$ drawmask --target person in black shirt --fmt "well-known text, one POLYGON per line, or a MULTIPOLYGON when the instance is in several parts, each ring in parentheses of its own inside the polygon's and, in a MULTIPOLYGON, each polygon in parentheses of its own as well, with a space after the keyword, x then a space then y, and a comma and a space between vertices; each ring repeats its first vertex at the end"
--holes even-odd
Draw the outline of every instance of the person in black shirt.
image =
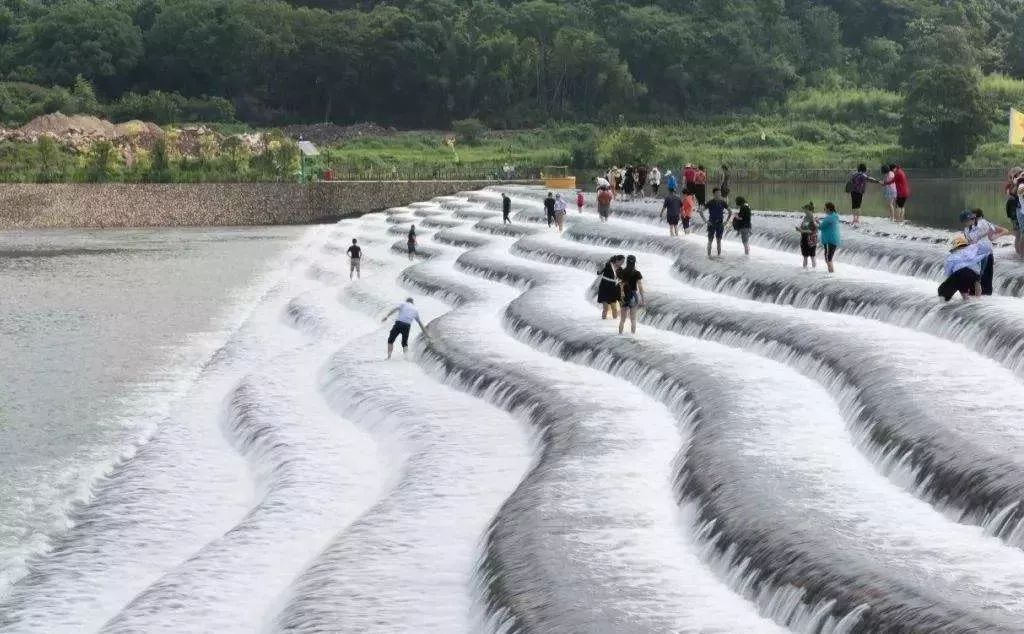
POLYGON ((357 239, 353 238, 352 241, 352 245, 346 250, 350 258, 350 280, 355 273, 361 280, 361 269, 360 265, 361 259, 361 249, 357 243, 357 239))
POLYGON ((631 255, 626 258, 626 265, 619 273, 619 283, 621 290, 621 307, 619 329, 619 334, 623 333, 626 320, 628 315, 631 323, 631 333, 636 334, 637 314, 638 308, 644 305, 642 274, 636 268, 636 257, 631 255))
POLYGON ((552 227, 555 217, 555 201, 553 193, 549 192, 547 196, 544 200, 544 206, 546 214, 548 227, 552 227))
POLYGON ((708 259, 712 257, 712 244, 717 240, 717 253, 720 258, 722 250, 721 246, 725 225, 732 217, 733 213, 728 204, 722 197, 720 188, 714 188, 712 199, 707 203, 706 209, 709 214, 705 217, 703 208, 698 210, 702 219, 706 223, 708 239, 707 250, 708 259), (728 210, 728 218, 725 217, 728 210))
POLYGON ((618 305, 621 298, 621 292, 618 275, 626 259, 624 255, 615 255, 606 262, 603 268, 599 273, 598 296, 598 301, 602 306, 602 320, 606 320, 610 310, 613 321, 619 318, 618 305))
POLYGON ((411 262, 416 254, 417 240, 417 236, 415 228, 415 225, 411 225, 407 240, 408 257, 411 262))
POLYGON ((682 216, 682 208, 683 202, 681 198, 677 196, 674 189, 669 190, 669 196, 665 198, 661 212, 661 216, 666 218, 668 223, 670 236, 674 237, 678 237, 678 226, 682 216))
POLYGON ((745 255, 749 256, 750 252, 749 241, 752 225, 751 221, 752 217, 752 212, 751 208, 744 197, 738 196, 735 201, 739 209, 733 220, 733 229, 739 234, 744 247, 745 255))
POLYGON ((510 197, 506 194, 502 192, 502 207, 503 223, 507 224, 511 223, 510 217, 511 207, 511 201, 510 197))

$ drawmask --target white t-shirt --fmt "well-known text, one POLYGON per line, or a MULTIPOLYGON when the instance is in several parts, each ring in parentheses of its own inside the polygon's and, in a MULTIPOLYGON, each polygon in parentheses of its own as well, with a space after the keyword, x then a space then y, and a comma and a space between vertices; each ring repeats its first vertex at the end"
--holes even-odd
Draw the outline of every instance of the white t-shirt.
POLYGON ((397 321, 404 323, 411 324, 419 319, 419 315, 418 311, 414 305, 408 302, 403 302, 398 307, 398 312, 397 321))
POLYGON ((652 184, 656 185, 660 185, 662 176, 661 172, 656 168, 650 172, 650 176, 652 184))
POLYGON ((988 236, 991 232, 995 231, 995 227, 992 223, 981 217, 974 226, 964 231, 966 236, 972 243, 985 243, 991 247, 991 243, 988 236))

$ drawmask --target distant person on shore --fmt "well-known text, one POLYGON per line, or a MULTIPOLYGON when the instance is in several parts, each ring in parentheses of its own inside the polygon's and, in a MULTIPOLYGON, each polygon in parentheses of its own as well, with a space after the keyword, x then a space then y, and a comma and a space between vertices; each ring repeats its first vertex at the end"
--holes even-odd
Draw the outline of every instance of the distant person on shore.
POLYGON ((906 205, 911 195, 911 188, 907 175, 901 166, 895 164, 891 166, 894 174, 894 182, 897 194, 896 201, 896 207, 897 223, 906 223, 906 205))
POLYGON ((636 334, 637 316, 637 310, 645 304, 644 298, 643 277, 640 271, 636 269, 636 259, 634 255, 627 256, 625 267, 619 271, 619 282, 621 290, 621 309, 619 327, 619 334, 623 334, 625 324, 628 316, 631 324, 631 333, 636 334))
POLYGON ((896 222, 897 217, 896 206, 897 191, 895 183, 895 174, 892 169, 892 165, 882 165, 883 178, 881 183, 883 190, 883 196, 886 201, 889 212, 889 217, 892 222, 896 222))
POLYGON ((510 218, 511 208, 511 199, 506 193, 502 193, 502 208, 503 224, 510 224, 511 222, 510 218))
POLYGON ((564 226, 567 209, 567 205, 561 193, 555 195, 554 212, 554 218, 555 224, 559 232, 560 233, 564 232, 564 226))
POLYGON ((981 284, 982 264, 992 254, 990 243, 983 243, 971 244, 968 238, 962 234, 958 234, 953 240, 950 252, 946 259, 944 271, 946 278, 938 287, 938 295, 947 302, 951 300, 954 295, 959 292, 965 301, 971 296, 980 296, 982 292, 981 284))
POLYGON ((724 163, 721 167, 722 174, 719 188, 723 198, 727 199, 731 191, 730 186, 730 180, 731 176, 729 167, 724 163))
POLYGON ((597 196, 598 213, 601 222, 607 222, 611 212, 611 206, 614 196, 609 187, 604 187, 599 189, 597 196))
POLYGON ((823 247, 826 264, 829 273, 834 273, 834 259, 836 252, 841 245, 840 228, 841 223, 838 212, 835 206, 832 202, 825 202, 825 208, 826 214, 820 223, 820 242, 823 247))
POLYGON ((707 174, 703 165, 699 165, 694 173, 694 184, 695 188, 694 193, 696 197, 699 208, 706 208, 707 204, 707 174))
POLYGON ((707 216, 704 215, 705 208, 698 206, 698 212, 702 219, 706 223, 708 240, 707 245, 707 255, 710 260, 712 256, 712 248, 713 242, 717 242, 717 255, 721 258, 722 250, 722 241, 726 223, 731 219, 733 214, 727 203, 721 196, 720 190, 716 187, 713 191, 713 196, 706 206, 707 216), (725 217, 728 210, 728 218, 725 217))
POLYGON ((350 258, 350 280, 352 279, 354 274, 361 280, 361 247, 358 246, 357 239, 353 238, 351 246, 347 250, 346 252, 350 258))
POLYGON ((619 319, 618 305, 621 297, 618 275, 626 259, 624 255, 615 255, 607 261, 599 273, 598 300, 602 307, 601 319, 606 320, 610 311, 612 319, 619 319))
POLYGON ((553 226, 555 213, 555 200, 553 192, 548 192, 547 196, 544 200, 544 205, 548 227, 550 228, 553 226))
POLYGON ((658 197, 662 178, 661 171, 657 165, 652 168, 649 176, 651 183, 652 192, 655 197, 658 197))
POLYGON ((813 202, 807 204, 802 208, 805 214, 801 223, 795 228, 801 235, 800 244, 803 261, 803 268, 807 270, 808 262, 810 262, 812 268, 816 268, 816 252, 817 248, 819 227, 817 222, 814 217, 814 207, 813 202))
POLYGON ((979 209, 963 211, 960 215, 960 220, 964 227, 963 234, 970 244, 984 244, 989 254, 987 258, 983 261, 980 275, 981 295, 993 295, 993 283, 995 259, 992 253, 992 240, 1011 234, 1006 228, 997 226, 985 219, 983 210, 979 209))
POLYGON ((669 235, 672 237, 678 237, 678 226, 681 220, 682 214, 682 206, 683 202, 681 198, 677 196, 675 190, 669 190, 669 195, 664 200, 663 206, 660 213, 659 218, 664 218, 667 222, 669 226, 669 235))
POLYGON ((407 241, 408 257, 411 262, 417 254, 417 237, 415 225, 411 225, 410 230, 408 234, 407 241))
POLYGON ((1024 257, 1024 182, 1017 187, 1015 192, 1008 197, 1006 205, 1006 214, 1010 218, 1014 228, 1015 236, 1014 248, 1018 258, 1024 257))
POLYGON ((860 224, 860 211, 867 186, 869 182, 879 183, 879 181, 870 176, 866 164, 862 163, 858 165, 857 170, 850 174, 846 187, 851 199, 852 220, 853 224, 860 224))
POLYGON ((579 214, 582 214, 585 204, 585 197, 584 193, 582 189, 577 191, 576 202, 579 214))
POLYGON ((1013 167, 1008 172, 1007 181, 1004 187, 1004 191, 1007 196, 1016 195, 1017 190, 1021 182, 1021 174, 1024 173, 1024 168, 1018 167, 1013 167))
POLYGON ((695 209, 696 209, 696 200, 692 193, 688 190, 684 190, 682 198, 683 202, 682 213, 682 222, 684 230, 684 234, 689 235, 691 231, 691 225, 695 209))
POLYGON ((402 303, 392 310, 382 319, 382 323, 386 321, 397 312, 397 318, 389 334, 387 346, 387 360, 391 360, 395 342, 401 335, 403 355, 408 353, 408 343, 412 322, 418 323, 422 332, 426 336, 425 327, 415 306, 413 298, 409 297, 402 303))
POLYGON ((739 209, 733 219, 733 228, 739 235, 744 248, 744 254, 749 257, 750 253, 749 241, 752 228, 752 210, 746 199, 739 195, 734 202, 739 209))

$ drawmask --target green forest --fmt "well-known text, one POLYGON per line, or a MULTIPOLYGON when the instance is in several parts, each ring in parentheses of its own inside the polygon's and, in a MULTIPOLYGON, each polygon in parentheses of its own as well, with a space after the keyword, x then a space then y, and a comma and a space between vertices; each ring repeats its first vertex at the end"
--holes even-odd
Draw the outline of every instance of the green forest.
MULTIPOLYGON (((651 130, 660 153, 679 150, 665 141, 721 147, 720 157, 766 161, 781 156, 802 166, 897 158, 916 165, 991 166, 1019 159, 1019 151, 1006 145, 1006 110, 1024 103, 1024 2, 1013 0, 663 0, 643 3, 612 0, 391 0, 382 2, 349 0, 4 0, 0 9, 0 124, 12 127, 49 112, 98 114, 116 120, 235 122, 256 128, 325 121, 343 124, 367 121, 408 130, 448 130, 465 119, 494 130, 557 129, 560 146, 537 152, 537 158, 587 164, 629 155, 594 131, 631 127, 651 130)), ((365 162, 420 143, 400 136, 391 142, 350 147, 338 155, 365 162)))

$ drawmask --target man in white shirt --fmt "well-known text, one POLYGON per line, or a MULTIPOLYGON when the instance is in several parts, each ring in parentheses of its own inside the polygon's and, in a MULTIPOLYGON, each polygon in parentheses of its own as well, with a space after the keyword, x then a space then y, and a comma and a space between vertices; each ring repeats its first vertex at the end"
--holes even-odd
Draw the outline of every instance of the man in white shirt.
POLYGON ((414 305, 414 299, 410 297, 402 303, 392 310, 382 319, 382 323, 387 321, 393 314, 398 313, 396 320, 390 332, 388 340, 387 359, 391 359, 393 352, 394 344, 398 337, 402 336, 402 342, 403 354, 407 354, 408 348, 408 342, 412 321, 417 322, 426 337, 425 327, 420 318, 418 311, 414 305))
POLYGON ((652 186, 653 196, 658 197, 662 176, 661 172, 658 166, 654 166, 649 175, 649 178, 652 186))

